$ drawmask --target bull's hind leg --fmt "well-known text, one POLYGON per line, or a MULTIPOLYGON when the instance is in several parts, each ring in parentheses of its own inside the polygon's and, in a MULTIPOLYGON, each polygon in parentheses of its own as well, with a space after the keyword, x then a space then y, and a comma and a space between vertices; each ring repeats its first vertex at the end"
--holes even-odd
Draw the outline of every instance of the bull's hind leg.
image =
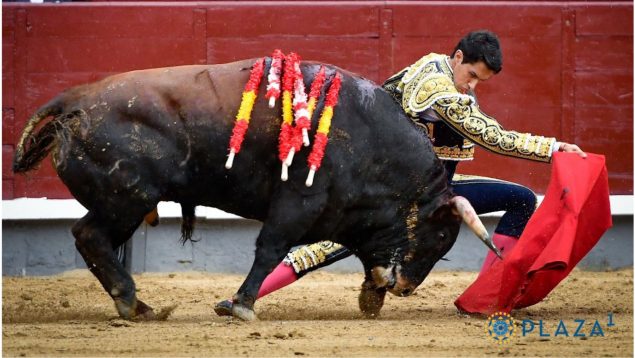
POLYGON ((252 320, 256 318, 253 308, 258 292, 263 281, 282 260, 292 246, 297 245, 305 234, 315 222, 324 208, 326 201, 326 194, 322 194, 305 197, 293 192, 284 192, 279 195, 275 202, 271 205, 268 217, 263 226, 256 241, 256 249, 254 262, 248 275, 240 288, 233 298, 232 315, 244 320, 252 320))
POLYGON ((126 215, 124 219, 116 220, 109 220, 104 216, 91 211, 73 226, 72 231, 76 239, 76 247, 84 259, 90 271, 94 274, 108 294, 112 297, 120 316, 126 319, 138 318, 143 319, 154 319, 154 313, 151 308, 136 298, 134 281, 117 258, 114 248, 123 243, 131 237, 143 218, 142 216, 137 220, 132 220, 132 216, 126 215))

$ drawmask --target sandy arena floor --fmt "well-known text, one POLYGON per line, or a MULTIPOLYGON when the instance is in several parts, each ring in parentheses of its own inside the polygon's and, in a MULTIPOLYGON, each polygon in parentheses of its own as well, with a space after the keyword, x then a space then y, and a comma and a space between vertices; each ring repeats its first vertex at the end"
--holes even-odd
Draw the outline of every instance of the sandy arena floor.
POLYGON ((522 336, 520 325, 510 343, 500 346, 486 334, 486 318, 458 314, 452 302, 475 278, 475 273, 433 272, 413 296, 406 298, 388 296, 380 318, 376 320, 363 319, 357 308, 357 297, 362 279, 360 274, 313 273, 293 285, 262 299, 256 306, 259 321, 245 322, 215 316, 212 309, 214 302, 231 296, 243 280, 241 276, 198 273, 146 274, 135 276, 140 298, 157 310, 175 304, 179 304, 167 321, 133 322, 118 319, 112 302, 92 275, 84 269, 46 278, 3 278, 3 356, 300 356, 485 356, 633 356, 633 270, 611 272, 587 272, 575 270, 543 303, 512 313, 516 320, 530 319, 536 323, 534 331, 522 336), (554 336, 561 319, 570 336, 554 336), (575 320, 586 320, 579 333, 586 337, 572 337, 579 325, 575 320), (591 335, 596 319, 604 336, 591 335), (537 333, 540 319, 543 323, 543 338, 537 333), (608 326, 608 313, 612 313, 613 326, 608 326))

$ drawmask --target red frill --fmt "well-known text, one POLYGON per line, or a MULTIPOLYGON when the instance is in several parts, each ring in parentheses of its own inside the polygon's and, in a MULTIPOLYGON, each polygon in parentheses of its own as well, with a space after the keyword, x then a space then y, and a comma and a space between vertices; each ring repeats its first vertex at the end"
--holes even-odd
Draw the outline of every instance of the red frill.
POLYGON ((328 139, 327 135, 322 133, 317 133, 314 138, 313 147, 308 159, 309 167, 315 167, 316 171, 320 167, 324 156, 325 150, 326 144, 327 146, 328 139))
POLYGON ((240 152, 241 146, 246 132, 248 127, 248 122, 244 120, 239 120, 235 122, 230 141, 230 149, 233 149, 235 153, 240 152))

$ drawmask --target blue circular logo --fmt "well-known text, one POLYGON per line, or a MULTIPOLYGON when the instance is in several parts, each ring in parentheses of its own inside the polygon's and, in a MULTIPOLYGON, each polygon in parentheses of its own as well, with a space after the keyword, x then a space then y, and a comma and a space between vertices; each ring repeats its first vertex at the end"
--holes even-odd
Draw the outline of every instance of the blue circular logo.
POLYGON ((502 312, 497 312, 489 316, 486 327, 486 330, 488 334, 493 340, 499 344, 509 343, 515 331, 515 327, 514 320, 509 314, 502 312))

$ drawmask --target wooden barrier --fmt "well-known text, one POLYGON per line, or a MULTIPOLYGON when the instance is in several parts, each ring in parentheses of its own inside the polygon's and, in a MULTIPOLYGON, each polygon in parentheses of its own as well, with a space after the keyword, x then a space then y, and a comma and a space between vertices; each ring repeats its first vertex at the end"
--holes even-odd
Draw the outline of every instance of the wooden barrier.
MULTIPOLYGON (((114 73, 146 68, 192 64, 219 63, 270 54, 274 48, 298 52, 304 59, 328 62, 358 73, 378 83, 428 52, 450 53, 461 36, 473 29, 488 28, 500 36, 504 54, 504 70, 492 80, 478 86, 479 101, 484 111, 498 119, 506 128, 552 136, 564 141, 577 143, 587 151, 606 154, 612 194, 633 194, 633 2, 482 2, 478 3, 445 1, 397 2, 385 1, 281 2, 133 2, 41 4, 3 3, 3 78, 2 128, 3 158, 2 188, 3 198, 32 197, 69 198, 70 194, 56 176, 49 160, 45 160, 39 171, 26 175, 13 176, 11 165, 15 144, 25 121, 32 112, 60 91, 71 86, 96 80, 114 73)), ((548 165, 501 157, 478 149, 476 161, 460 165, 459 172, 497 177, 526 185, 540 193, 544 192, 549 176, 548 165)))

